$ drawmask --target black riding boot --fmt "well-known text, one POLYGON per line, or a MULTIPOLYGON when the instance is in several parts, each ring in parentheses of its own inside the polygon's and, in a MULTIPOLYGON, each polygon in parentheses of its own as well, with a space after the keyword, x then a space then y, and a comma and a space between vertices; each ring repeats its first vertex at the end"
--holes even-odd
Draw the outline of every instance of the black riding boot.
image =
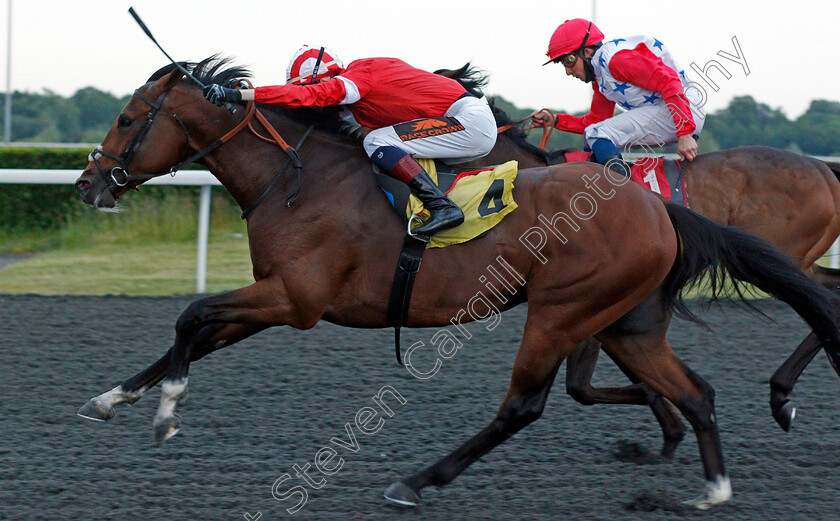
POLYGON ((408 184, 412 193, 421 200, 424 206, 431 214, 429 219, 424 225, 412 230, 413 234, 431 236, 440 231, 460 225, 464 222, 464 215, 461 209, 444 194, 424 170, 420 170, 408 184))

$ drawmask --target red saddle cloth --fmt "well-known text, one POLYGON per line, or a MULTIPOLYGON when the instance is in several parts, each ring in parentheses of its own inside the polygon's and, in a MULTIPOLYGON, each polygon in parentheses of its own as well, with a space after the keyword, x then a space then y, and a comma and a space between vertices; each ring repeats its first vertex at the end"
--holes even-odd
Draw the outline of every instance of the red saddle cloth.
MULTIPOLYGON (((661 157, 656 158, 643 158, 635 163, 630 164, 631 176, 632 181, 681 205, 687 206, 687 200, 685 196, 685 183, 681 171, 682 164, 677 160, 668 160, 661 157)), ((588 161, 591 153, 583 151, 572 151, 565 154, 566 162, 573 162, 588 161)))
POLYGON ((657 193, 671 200, 672 187, 665 173, 665 164, 666 160, 663 158, 645 158, 631 165, 631 180, 636 183, 657 193))

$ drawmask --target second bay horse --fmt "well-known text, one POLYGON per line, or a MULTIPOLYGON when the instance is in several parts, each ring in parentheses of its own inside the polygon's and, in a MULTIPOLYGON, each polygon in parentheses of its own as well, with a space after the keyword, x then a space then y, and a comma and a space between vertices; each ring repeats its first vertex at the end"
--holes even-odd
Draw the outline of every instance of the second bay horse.
MULTIPOLYGON (((840 235, 840 164, 830 163, 769 147, 746 146, 699 155, 685 167, 686 193, 692 210, 718 223, 738 227, 765 238, 790 256, 807 273, 813 273, 817 281, 830 288, 840 288, 840 273, 814 264, 840 235)), ((622 388, 595 388, 590 384, 600 350, 599 343, 590 339, 578 346, 567 359, 566 378, 567 392, 581 404, 631 404, 650 405, 662 428, 664 440, 662 455, 669 459, 687 431, 678 414, 659 397, 651 398, 651 393, 634 375, 618 364, 635 385, 622 388)), ((784 431, 790 429, 795 410, 789 397, 799 376, 821 347, 815 335, 810 334, 771 378, 771 412, 784 431)), ((565 150, 548 151, 531 144, 522 128, 515 126, 499 134, 496 145, 488 156, 462 167, 496 164, 515 158, 524 169, 565 163, 565 150)), ((442 69, 435 72, 457 80, 466 88, 477 95, 487 79, 469 63, 458 69, 442 69)), ((490 101, 499 127, 507 126, 514 119, 490 101)), ((840 361, 827 352, 834 369, 840 371, 840 361)))

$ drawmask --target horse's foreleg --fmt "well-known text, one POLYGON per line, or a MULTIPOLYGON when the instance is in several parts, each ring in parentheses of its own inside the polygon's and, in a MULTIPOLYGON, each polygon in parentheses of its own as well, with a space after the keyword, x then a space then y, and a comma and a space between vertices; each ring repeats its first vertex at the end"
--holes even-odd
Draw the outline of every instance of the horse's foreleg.
POLYGON ((613 360, 622 371, 634 384, 629 386, 596 388, 590 384, 601 348, 601 343, 594 339, 587 339, 577 346, 567 358, 566 385, 567 393, 582 405, 610 404, 649 405, 662 429, 664 441, 661 454, 664 458, 671 459, 676 448, 685 436, 687 428, 681 420, 679 414, 670 403, 643 383, 618 360, 613 360))
MULTIPOLYGON (((115 416, 115 407, 124 404, 131 405, 139 400, 147 391, 155 386, 165 377, 170 365, 172 351, 171 347, 160 359, 139 373, 126 380, 113 389, 93 398, 80 408, 77 414, 85 418, 100 421, 107 420, 115 416)), ((212 329, 207 334, 208 341, 195 347, 191 361, 197 360, 216 350, 219 343, 224 339, 226 345, 230 345, 259 332, 265 328, 252 325, 234 324, 207 326, 212 329)))
POLYGON ((154 441, 159 444, 177 433, 180 427, 180 421, 175 412, 177 405, 186 395, 190 361, 203 356, 197 346, 209 345, 212 350, 221 348, 244 337, 230 338, 218 334, 225 331, 254 332, 283 323, 278 317, 290 316, 289 310, 285 306, 286 300, 278 298, 278 290, 267 279, 241 289, 195 301, 181 314, 176 324, 176 338, 170 352, 169 363, 161 388, 161 401, 154 419, 154 441), (236 325, 240 328, 217 328, 236 325))
POLYGON ((565 354, 572 349, 572 344, 561 348, 552 344, 550 338, 535 331, 538 321, 534 320, 532 325, 533 310, 529 310, 529 315, 523 340, 515 361, 510 386, 506 396, 494 420, 480 432, 454 451, 429 467, 403 480, 390 485, 385 493, 386 499, 405 506, 414 506, 419 502, 421 489, 429 485, 442 486, 450 482, 474 462, 539 417, 542 413, 552 383, 565 354))

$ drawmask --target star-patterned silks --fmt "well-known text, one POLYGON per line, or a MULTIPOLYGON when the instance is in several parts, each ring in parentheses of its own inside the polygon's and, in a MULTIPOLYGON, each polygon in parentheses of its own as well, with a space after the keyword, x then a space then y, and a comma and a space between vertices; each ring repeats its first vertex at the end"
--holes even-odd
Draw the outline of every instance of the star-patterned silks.
POLYGON ((624 95, 626 89, 630 88, 630 84, 629 84, 625 82, 618 83, 620 82, 618 82, 614 83, 615 87, 614 86, 615 91, 619 92, 624 95))
POLYGON ((612 75, 610 66, 613 56, 627 50, 632 50, 643 44, 668 67, 677 72, 679 78, 684 85, 690 81, 690 77, 685 69, 681 68, 673 58, 664 43, 656 38, 641 35, 624 38, 619 38, 605 42, 602 48, 597 51, 591 62, 595 69, 596 87, 605 97, 623 109, 628 110, 659 105, 663 102, 662 94, 645 89, 623 78, 620 80, 612 75))

